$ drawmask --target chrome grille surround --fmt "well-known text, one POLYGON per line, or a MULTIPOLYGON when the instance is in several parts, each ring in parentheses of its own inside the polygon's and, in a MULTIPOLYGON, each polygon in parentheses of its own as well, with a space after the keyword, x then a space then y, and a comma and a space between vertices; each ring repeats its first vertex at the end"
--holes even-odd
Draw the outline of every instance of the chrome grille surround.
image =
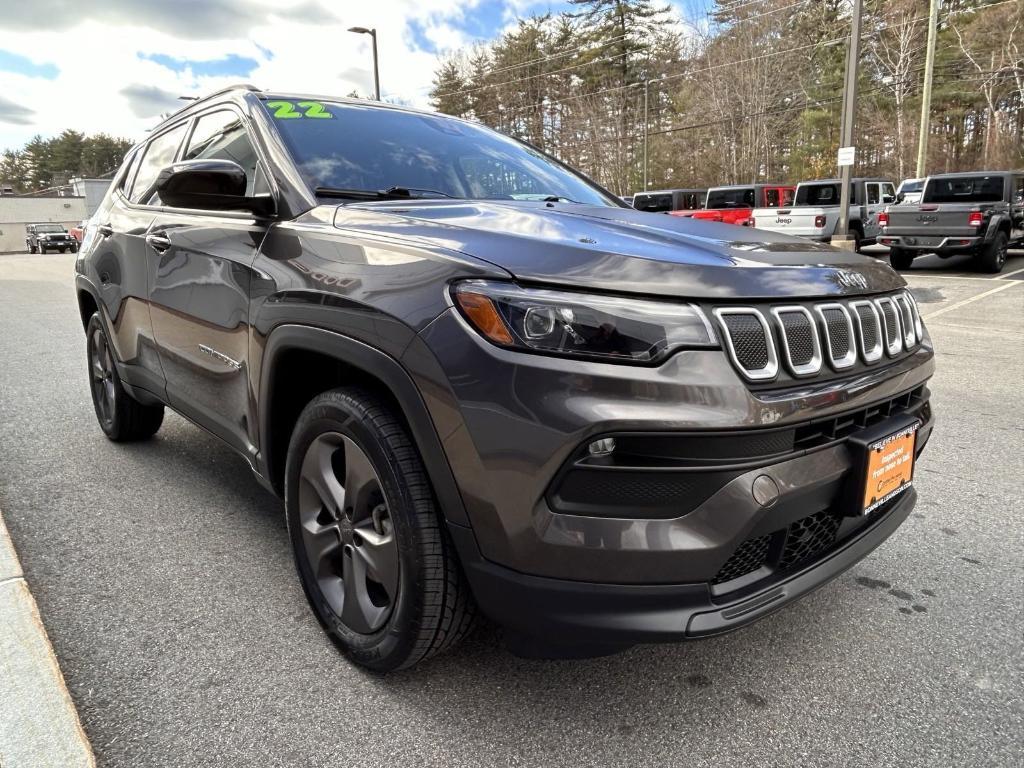
POLYGON ((771 313, 776 321, 782 348, 782 358, 793 375, 798 377, 811 376, 819 372, 822 364, 822 353, 820 339, 816 321, 809 310, 802 306, 794 305, 771 308, 771 313), (800 315, 805 318, 810 331, 811 341, 811 353, 809 359, 800 363, 795 362, 790 342, 791 333, 785 321, 786 315, 800 315))
POLYGON ((854 312, 857 325, 857 334, 860 346, 860 354, 866 363, 874 363, 881 359, 884 349, 883 339, 884 335, 884 330, 879 312, 874 303, 868 300, 859 300, 850 303, 850 307, 854 312), (874 328, 875 344, 868 348, 866 342, 865 324, 860 311, 862 308, 868 311, 873 318, 874 328))
POLYGON ((748 381, 763 384, 779 379, 799 379, 820 375, 824 377, 878 364, 886 358, 895 359, 915 351, 926 338, 917 302, 907 289, 885 295, 867 298, 835 299, 774 306, 737 306, 711 308, 711 314, 716 318, 723 345, 732 363, 748 381))
POLYGON ((900 316, 903 333, 903 342, 906 349, 909 350, 913 348, 919 340, 916 335, 914 314, 911 303, 906 293, 902 293, 892 297, 900 311, 900 316))
POLYGON ((774 338, 771 328, 762 313, 753 307, 730 307, 726 308, 714 308, 713 313, 720 324, 727 351, 733 363, 747 379, 754 381, 764 381, 774 379, 778 372, 778 360, 774 338), (750 317, 755 319, 762 327, 766 342, 767 362, 764 367, 757 369, 747 369, 740 360, 733 341, 732 332, 728 324, 727 318, 732 316, 750 317))
POLYGON ((873 299, 882 319, 883 339, 886 353, 890 357, 896 357, 903 349, 903 340, 899 308, 890 296, 873 299))
POLYGON ((856 339, 853 322, 849 311, 845 305, 833 302, 815 305, 815 311, 821 322, 821 326, 824 337, 823 347, 827 352, 828 361, 835 370, 841 370, 854 365, 857 359, 856 339), (836 356, 833 342, 831 324, 826 313, 838 311, 842 315, 847 331, 847 341, 846 350, 842 355, 836 356))

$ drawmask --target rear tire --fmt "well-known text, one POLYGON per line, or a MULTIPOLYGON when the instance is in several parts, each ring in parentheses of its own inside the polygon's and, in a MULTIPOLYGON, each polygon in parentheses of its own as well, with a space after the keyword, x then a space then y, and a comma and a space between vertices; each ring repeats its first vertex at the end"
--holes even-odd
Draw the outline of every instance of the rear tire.
POLYGON ((999 231, 991 242, 983 245, 975 255, 974 260, 978 270, 987 273, 1000 273, 1007 259, 1008 237, 1005 232, 999 231))
POLYGON ((155 434, 161 426, 164 415, 164 405, 151 406, 143 404, 134 399, 124 388, 114 363, 114 356, 98 312, 91 316, 87 329, 87 350, 90 378, 90 388, 97 418, 101 428, 109 439, 116 442, 144 440, 155 434))
POLYGON ((906 270, 910 269, 915 256, 909 251, 903 249, 892 247, 889 253, 889 260, 892 267, 897 270, 906 270))
POLYGON ((287 457, 285 483, 286 517, 297 570, 309 603, 326 631, 350 660, 379 673, 409 667, 455 645, 472 629, 477 610, 438 509, 422 461, 402 422, 383 400, 365 390, 342 387, 317 396, 303 409, 292 434, 287 457))
POLYGON ((860 254, 864 237, 862 232, 856 228, 851 228, 849 231, 850 236, 854 239, 854 252, 860 254))

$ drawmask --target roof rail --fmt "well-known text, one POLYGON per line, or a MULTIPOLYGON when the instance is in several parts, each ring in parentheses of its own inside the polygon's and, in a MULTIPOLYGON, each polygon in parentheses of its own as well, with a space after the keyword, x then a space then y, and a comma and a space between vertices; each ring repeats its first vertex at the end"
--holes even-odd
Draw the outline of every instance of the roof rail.
POLYGON ((194 100, 190 100, 184 105, 159 122, 158 126, 171 119, 186 110, 196 105, 222 94, 237 90, 242 89, 252 92, 259 92, 262 90, 249 83, 240 83, 225 87, 194 100))

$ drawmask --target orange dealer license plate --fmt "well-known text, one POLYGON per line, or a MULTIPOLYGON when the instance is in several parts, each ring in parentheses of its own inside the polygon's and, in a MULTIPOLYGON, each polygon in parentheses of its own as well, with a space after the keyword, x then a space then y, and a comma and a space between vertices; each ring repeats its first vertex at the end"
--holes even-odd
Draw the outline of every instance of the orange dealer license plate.
POLYGON ((913 479, 916 435, 920 424, 916 422, 892 434, 868 444, 867 466, 862 508, 864 514, 868 514, 911 487, 913 479))

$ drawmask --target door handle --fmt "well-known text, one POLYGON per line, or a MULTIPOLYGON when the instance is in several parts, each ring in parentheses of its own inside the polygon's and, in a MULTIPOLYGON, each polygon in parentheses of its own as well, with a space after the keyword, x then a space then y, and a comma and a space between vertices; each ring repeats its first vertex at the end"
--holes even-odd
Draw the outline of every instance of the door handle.
POLYGON ((97 230, 100 235, 105 238, 110 237, 113 233, 113 227, 108 223, 106 224, 101 224, 97 226, 97 230))
POLYGON ((154 233, 146 235, 145 239, 146 243, 156 251, 161 253, 169 249, 172 244, 169 238, 165 235, 161 233, 154 233))

